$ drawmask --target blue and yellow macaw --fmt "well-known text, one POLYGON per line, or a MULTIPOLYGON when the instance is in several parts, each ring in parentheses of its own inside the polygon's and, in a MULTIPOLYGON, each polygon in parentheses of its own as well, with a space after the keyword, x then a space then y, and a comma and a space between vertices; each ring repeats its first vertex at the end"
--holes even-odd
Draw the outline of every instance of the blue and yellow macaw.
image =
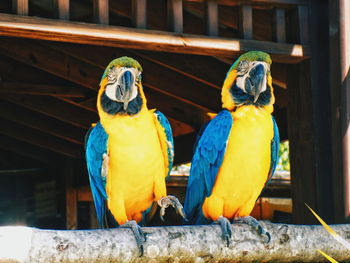
POLYGON ((227 240, 228 244, 231 237, 231 228, 229 220, 234 219, 245 222, 259 230, 260 234, 266 234, 269 240, 270 234, 260 226, 258 221, 249 216, 262 190, 273 174, 277 165, 279 146, 279 134, 277 125, 272 115, 273 110, 274 98, 270 68, 272 62, 268 54, 258 51, 251 51, 240 56, 231 67, 228 72, 222 88, 222 111, 210 121, 198 137, 192 162, 188 184, 184 209, 188 220, 193 224, 205 224, 215 221, 220 224, 223 232, 223 237, 227 240))
POLYGON ((122 226, 131 228, 135 235, 141 254, 145 237, 136 222, 142 222, 154 209, 150 209, 156 201, 161 208, 161 216, 164 215, 164 209, 171 204, 183 215, 181 205, 175 197, 167 195, 165 179, 169 174, 173 165, 174 150, 172 132, 168 120, 160 111, 148 110, 141 82, 142 68, 136 60, 128 57, 122 57, 112 61, 107 67, 102 77, 98 94, 97 105, 100 120, 91 130, 87 136, 86 147, 86 156, 91 188, 94 200, 98 221, 101 227, 122 226))

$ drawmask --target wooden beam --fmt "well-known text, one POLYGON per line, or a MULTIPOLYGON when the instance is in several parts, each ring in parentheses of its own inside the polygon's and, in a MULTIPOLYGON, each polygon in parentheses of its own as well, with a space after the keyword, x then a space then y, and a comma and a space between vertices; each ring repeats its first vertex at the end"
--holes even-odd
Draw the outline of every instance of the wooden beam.
MULTIPOLYGON (((331 128, 332 124, 330 94, 335 87, 331 84, 329 72, 333 70, 330 65, 331 61, 336 60, 329 53, 329 32, 323 28, 331 28, 328 23, 329 1, 325 0, 321 0, 316 2, 310 1, 310 5, 303 7, 307 15, 304 18, 303 29, 307 34, 308 42, 312 47, 310 63, 310 73, 306 72, 300 73, 310 77, 311 85, 311 96, 309 102, 312 106, 312 118, 313 133, 312 135, 314 139, 313 144, 315 153, 314 162, 316 173, 315 177, 316 185, 308 190, 312 192, 316 199, 316 206, 313 207, 322 218, 327 222, 334 223, 337 212, 333 209, 338 206, 338 201, 335 197, 341 192, 339 184, 332 192, 332 185, 337 175, 332 174, 332 167, 336 161, 334 162, 335 156, 332 156, 332 136, 331 128)), ((305 191, 300 189, 295 189, 295 191, 305 191)), ((302 40, 299 31, 299 40, 302 40)), ((298 19, 300 22, 300 11, 298 19)), ((308 170, 308 167, 303 168, 308 170)), ((304 180, 311 180, 306 178, 304 180)), ((300 96, 306 96, 302 94, 300 96)))
POLYGON ((177 120, 173 118, 167 117, 172 129, 173 136, 174 138, 180 136, 190 133, 192 133, 195 131, 194 128, 187 124, 179 120, 177 120))
MULTIPOLYGON (((161 96, 162 100, 166 100, 169 104, 154 100, 148 97, 148 101, 152 101, 155 103, 149 105, 159 108, 159 105, 167 112, 176 119, 180 116, 175 108, 181 105, 181 112, 186 112, 191 111, 193 119, 187 117, 186 113, 184 122, 192 126, 195 125, 201 125, 201 120, 206 119, 206 113, 211 110, 174 95, 169 92, 159 88, 158 87, 159 81, 158 83, 145 85, 145 87, 151 87, 156 91, 151 94, 157 97, 161 96), (173 105, 176 107, 171 107, 167 105, 173 105), (158 93, 163 93, 163 95, 159 95, 158 93)), ((37 99, 32 97, 29 101, 24 98, 15 98, 11 96, 12 102, 24 103, 24 106, 58 119, 70 123, 79 127, 90 127, 90 123, 96 121, 97 116, 87 115, 83 109, 78 110, 74 110, 75 106, 69 105, 73 114, 68 114, 59 110, 61 107, 57 99, 49 98, 48 109, 43 104, 40 100, 36 103, 31 103, 37 99), (53 107, 50 107, 51 104, 57 106, 53 107), (26 102, 19 102, 23 99, 26 102)), ((59 63, 53 62, 53 65, 46 65, 48 60, 50 61, 51 53, 55 53, 52 58, 58 57, 62 57, 62 54, 56 52, 45 52, 48 48, 43 48, 42 56, 46 57, 35 65, 39 68, 67 78, 72 81, 78 82, 76 78, 63 70, 59 63)), ((96 72, 102 72, 110 60, 103 59, 107 61, 96 70, 95 66, 85 63, 93 56, 98 61, 104 58, 100 55, 89 52, 92 55, 88 57, 85 56, 85 62, 79 61, 80 64, 85 64, 89 68, 95 68, 93 73, 91 70, 92 75, 100 75, 94 80, 90 81, 81 77, 79 78, 79 82, 85 86, 91 86, 91 82, 98 82, 101 73, 97 74, 96 72)), ((14 58, 26 63, 31 64, 24 54, 33 54, 33 51, 29 48, 23 48, 23 54, 12 52, 14 58)), ((83 47, 81 47, 75 50, 75 57, 83 51, 83 47)), ((171 86, 165 82, 161 85, 166 89, 171 86)), ((77 59, 72 58, 76 63, 78 63, 77 59)), ((113 55, 116 51, 107 55, 113 55)), ((0 53, 3 51, 0 47, 0 53)), ((4 55, 9 53, 3 52, 4 55)), ((83 58, 84 54, 79 57, 83 58)), ((179 119, 183 120, 184 116, 179 119)), ((175 77, 173 81, 177 81, 175 77)), ((220 103, 218 98, 217 103, 220 103)), ((32 45, 39 47, 39 45, 32 45)), ((0 43, 0 46, 4 43, 0 43)), ((113 56, 114 59, 117 56, 113 56)), ((197 86, 199 84, 193 84, 197 86)))
MULTIPOLYGON (((80 202, 93 202, 93 196, 92 198, 91 188, 88 186, 83 186, 76 189, 77 191, 77 201, 80 202)), ((94 212, 95 214, 95 211, 94 212)))
POLYGON ((183 7, 182 0, 167 0, 168 6, 168 13, 167 11, 168 17, 168 26, 170 31, 177 33, 182 33, 183 31, 183 7))
POLYGON ((81 108, 64 102, 52 97, 46 97, 45 99, 34 96, 7 95, 2 97, 11 102, 37 112, 44 114, 51 117, 81 128, 86 129, 91 127, 91 123, 96 122, 97 118, 98 118, 97 114, 87 111, 81 108))
POLYGON ((75 176, 74 170, 74 165, 72 161, 73 160, 64 160, 63 168, 65 177, 65 181, 66 213, 66 229, 69 230, 74 230, 78 229, 78 195, 77 190, 74 186, 75 176))
MULTIPOLYGON (((237 6, 241 4, 242 2, 245 3, 258 4, 262 4, 275 5, 273 4, 282 5, 303 5, 308 4, 308 1, 306 0, 243 0, 239 1, 225 0, 218 0, 218 2, 220 5, 231 6, 237 6)), ((207 0, 185 0, 183 1, 192 2, 204 2, 207 0)))
MULTIPOLYGON (((330 72, 329 61, 329 48, 328 44, 329 34, 323 29, 329 27, 328 23, 328 1, 323 0, 310 3, 310 23, 306 24, 312 48, 312 53, 310 61, 306 61, 297 66, 289 66, 287 80, 289 97, 288 108, 288 124, 290 143, 290 154, 293 196, 293 220, 297 223, 309 224, 314 222, 314 218, 310 217, 304 203, 308 204, 318 212, 320 216, 328 222, 334 222, 335 213, 334 208, 338 206, 336 196, 340 195, 340 186, 333 192, 331 186, 335 175, 331 175, 334 157, 330 154, 332 146, 331 139, 333 137, 331 133, 330 92, 333 88, 329 86, 329 74, 323 74, 319 72, 330 72), (308 162, 304 162, 303 158, 308 158, 308 162), (302 178, 297 176, 303 174, 302 178)), ((289 19, 288 38, 292 41, 300 41, 300 33, 298 26, 299 17, 298 10, 292 10, 289 19)))
POLYGON ((299 224, 313 224, 316 222, 314 217, 308 212, 305 203, 312 207, 317 207, 316 190, 317 192, 316 173, 316 169, 315 164, 316 160, 315 153, 315 141, 313 129, 313 110, 310 101, 311 96, 310 79, 310 66, 309 62, 304 62, 299 65, 288 65, 288 90, 289 96, 288 109, 288 131, 290 146, 290 155, 291 173, 293 208, 293 222, 299 224))
MULTIPOLYGON (((136 55, 147 72, 159 71, 163 71, 163 66, 171 70, 191 78, 204 84, 195 84, 206 90, 205 86, 210 86, 220 90, 227 71, 229 67, 210 57, 194 55, 177 54, 167 53, 138 51, 132 50, 117 50, 109 48, 106 48, 86 46, 64 45, 59 43, 49 45, 54 48, 69 55, 99 67, 103 70, 109 61, 119 56, 126 55, 133 57, 136 55), (152 66, 153 62, 161 66, 161 67, 152 66), (90 57, 83 56, 89 51, 90 57)), ((170 82, 175 86, 179 78, 178 75, 167 71, 157 77, 161 78, 164 76, 174 76, 175 82, 168 80, 165 82, 170 82)), ((185 83, 191 84, 191 81, 185 81, 185 83)), ((230 65, 233 61, 230 58, 230 65)), ((165 87, 164 89, 169 89, 169 87, 165 87)), ((184 79, 184 77, 180 77, 180 79, 184 79)))
POLYGON ((195 54, 219 56, 232 56, 232 54, 239 54, 245 51, 252 50, 260 50, 271 54, 281 61, 292 63, 300 61, 308 57, 310 52, 308 46, 277 43, 262 41, 231 39, 207 37, 201 36, 172 33, 157 31, 108 26, 59 21, 49 19, 29 17, 23 17, 4 14, 0 14, 0 36, 9 36, 77 43, 139 49, 165 51, 179 53, 195 54))
POLYGON ((194 79, 177 73, 170 69, 162 66, 154 62, 137 55, 137 53, 130 53, 129 51, 98 47, 94 47, 94 48, 86 46, 82 47, 76 46, 51 45, 54 49, 56 46, 58 50, 68 55, 85 62, 99 67, 101 72, 103 72, 107 64, 113 59, 123 56, 127 56, 132 57, 140 62, 145 72, 142 79, 143 85, 164 93, 168 96, 178 100, 182 100, 187 103, 190 103, 197 107, 202 108, 208 111, 216 111, 220 109, 220 91, 212 88, 206 84, 200 83, 194 79), (159 72, 158 75, 147 73, 148 72, 159 72), (87 52, 92 55, 88 56, 84 56, 87 52), (180 89, 177 87, 183 87, 180 89))
POLYGON ((94 12, 94 18, 96 23, 103 24, 109 24, 109 1, 107 0, 93 0, 94 12))
POLYGON ((210 36, 218 36, 219 30, 219 21, 218 16, 219 18, 218 8, 218 4, 217 0, 207 0, 206 5, 206 18, 207 30, 207 34, 210 36))
MULTIPOLYGON (((221 62, 216 59, 211 57, 194 55, 165 53, 146 51, 138 51, 130 50, 130 52, 139 56, 147 60, 151 61, 178 73, 182 74, 193 79, 211 87, 216 89, 221 90, 221 88, 229 66, 221 62)), ((233 63, 232 59, 230 59, 230 63, 233 63)))
POLYGON ((97 105, 96 107, 97 94, 96 96, 86 100, 79 102, 76 101, 72 99, 68 98, 61 97, 57 97, 58 99, 63 101, 81 108, 89 111, 97 113, 97 105))
POLYGON ((64 20, 69 20, 70 16, 70 0, 54 0, 54 4, 57 11, 56 10, 58 18, 64 20))
POLYGON ((30 42, 23 40, 5 39, 1 39, 0 44, 0 54, 10 57, 21 62, 35 67, 60 77, 93 90, 98 90, 98 86, 100 75, 101 74, 99 69, 95 67, 82 62, 71 57, 65 56, 52 49, 48 46, 45 46, 38 42, 30 42))
POLYGON ((281 8, 276 8, 275 10, 274 17, 275 15, 274 28, 274 40, 277 42, 281 43, 285 43, 286 41, 286 24, 285 9, 281 8))
POLYGON ((309 10, 308 6, 298 6, 297 11, 298 9, 298 16, 299 22, 298 20, 299 38, 299 43, 303 45, 308 44, 309 44, 309 10))
POLYGON ((132 0, 132 18, 133 24, 136 28, 145 29, 146 29, 147 25, 147 0, 132 0))
POLYGON ((245 39, 249 40, 253 39, 253 17, 252 6, 250 5, 242 5, 241 8, 240 23, 240 27, 241 37, 245 39))
POLYGON ((59 96, 73 98, 82 98, 86 97, 86 93, 80 88, 55 85, 45 84, 39 84, 12 82, 0 81, 0 93, 9 94, 17 94, 36 95, 59 96))
POLYGON ((0 170, 0 176, 25 176, 42 174, 42 173, 47 170, 43 168, 23 168, 19 169, 12 169, 0 170))
MULTIPOLYGON (((350 23, 349 16, 350 8, 349 1, 337 0, 329 2, 328 6, 329 14, 329 26, 332 30, 329 36, 329 54, 330 74, 331 112, 331 122, 332 130, 331 134, 332 142, 332 155, 333 159, 332 168, 333 200, 334 210, 330 212, 334 214, 336 224, 337 223, 349 222, 350 216, 350 203, 349 199, 350 193, 350 188, 349 184, 350 178, 350 101, 350 51, 349 47, 350 43, 350 23)), ((313 14, 313 10, 310 9, 311 15, 313 14)))
POLYGON ((2 125, 0 127, 0 133, 7 136, 14 138, 21 141, 28 142, 26 143, 37 145, 43 148, 57 153, 63 155, 74 158, 81 157, 83 154, 83 149, 82 147, 54 137, 37 131, 15 123, 1 118, 2 125))
MULTIPOLYGON (((147 25, 149 29, 156 30, 169 31, 167 23, 167 12, 163 12, 168 8, 167 1, 161 0, 154 0, 148 1, 147 8, 148 8, 147 25)), ((192 14, 191 12, 186 11, 184 4, 183 9, 183 16, 185 21, 184 28, 185 31, 191 34, 200 35, 206 35, 203 18, 192 14)), ((116 2, 111 2, 111 13, 124 18, 130 19, 130 13, 128 10, 128 0, 119 0, 117 5, 116 2)), ((221 29, 221 33, 229 33, 222 36, 229 37, 233 37, 230 31, 225 29, 221 29)))
POLYGON ((13 10, 16 14, 21 15, 28 15, 28 0, 12 0, 12 4, 13 10))
POLYGON ((59 159, 59 155, 50 151, 44 149, 28 143, 14 139, 11 137, 0 134, 0 149, 6 150, 25 157, 35 160, 39 161, 45 164, 51 164, 55 162, 55 161, 59 159))
POLYGON ((15 105, 3 100, 0 100, 0 116, 6 119, 17 123, 37 130, 41 132, 49 134, 67 141, 81 145, 83 145, 86 132, 86 130, 69 125, 64 122, 59 121, 53 118, 50 118, 45 115, 34 112, 27 109, 19 105, 15 105))
POLYGON ((20 83, 36 84, 38 83, 42 84, 46 84, 50 86, 56 86, 75 87, 73 88, 79 90, 81 89, 88 94, 94 91, 89 92, 89 90, 83 89, 84 88, 64 79, 48 73, 44 71, 30 65, 29 64, 19 63, 19 61, 14 59, 10 57, 4 56, 0 54, 0 69, 1 79, 6 82, 13 82, 14 80, 18 80, 18 76, 20 76, 20 83))
POLYGON ((157 91, 153 89, 147 88, 145 91, 148 102, 149 108, 157 108, 167 116, 175 119, 180 120, 196 129, 198 129, 206 122, 210 119, 207 114, 207 111, 205 110, 179 100, 178 101, 169 99, 165 94, 157 91))

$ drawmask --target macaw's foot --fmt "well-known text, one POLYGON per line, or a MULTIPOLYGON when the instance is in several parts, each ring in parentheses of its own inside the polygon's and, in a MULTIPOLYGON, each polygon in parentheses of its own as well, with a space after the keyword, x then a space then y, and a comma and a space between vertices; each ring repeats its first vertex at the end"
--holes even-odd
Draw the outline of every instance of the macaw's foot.
POLYGON ((179 214, 186 220, 186 216, 183 210, 183 207, 179 201, 175 196, 169 195, 165 197, 164 197, 159 200, 158 201, 158 205, 161 207, 160 212, 160 217, 163 222, 164 220, 163 216, 165 215, 165 209, 170 205, 175 208, 176 212, 179 214))
POLYGON ((119 226, 122 228, 127 228, 131 229, 135 237, 138 248, 140 253, 139 255, 140 257, 142 256, 144 251, 144 247, 143 246, 146 241, 146 236, 139 225, 138 225, 136 221, 132 220, 133 221, 128 221, 124 224, 119 226))
POLYGON ((221 228, 222 233, 222 237, 225 242, 226 240, 226 244, 228 248, 231 242, 232 234, 231 224, 229 220, 226 217, 220 216, 217 220, 212 223, 215 224, 219 224, 221 228))
POLYGON ((239 217, 234 219, 234 223, 244 223, 250 226, 257 231, 258 231, 259 235, 267 237, 266 238, 266 243, 269 243, 271 239, 271 236, 269 232, 260 224, 258 220, 251 216, 247 216, 245 217, 239 217))

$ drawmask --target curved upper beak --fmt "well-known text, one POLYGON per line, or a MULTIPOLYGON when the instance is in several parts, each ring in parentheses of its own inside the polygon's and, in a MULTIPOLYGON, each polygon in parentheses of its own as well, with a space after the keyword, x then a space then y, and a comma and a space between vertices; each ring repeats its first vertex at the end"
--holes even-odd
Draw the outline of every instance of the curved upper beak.
POLYGON ((124 105, 123 106, 124 110, 126 110, 130 101, 130 99, 132 96, 132 90, 134 83, 135 80, 133 74, 128 70, 127 70, 123 72, 119 79, 119 81, 118 85, 116 89, 116 97, 118 101, 123 102, 124 105))
POLYGON ((248 92, 248 93, 254 97, 254 103, 258 100, 260 93, 266 90, 266 69, 262 64, 258 64, 250 70, 249 75, 247 79, 249 78, 250 83, 250 88, 248 92))

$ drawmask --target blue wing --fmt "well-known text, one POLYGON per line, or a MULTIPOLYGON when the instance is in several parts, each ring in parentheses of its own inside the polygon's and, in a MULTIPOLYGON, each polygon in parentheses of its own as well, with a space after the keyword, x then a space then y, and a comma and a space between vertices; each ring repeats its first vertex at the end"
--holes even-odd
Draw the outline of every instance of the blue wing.
POLYGON ((277 166, 279 158, 278 159, 279 152, 280 140, 278 127, 276 122, 274 118, 272 117, 274 133, 274 136, 271 142, 271 163, 269 176, 267 182, 268 183, 273 175, 277 166))
POLYGON ((163 128, 166 136, 166 140, 168 160, 169 168, 168 166, 169 175, 171 170, 172 169, 174 157, 174 144, 172 132, 170 124, 164 114, 157 110, 155 113, 156 116, 158 121, 163 128))
POLYGON ((188 183, 184 208, 188 221, 193 224, 202 224, 206 222, 201 209, 204 199, 210 195, 215 182, 218 171, 223 161, 229 135, 233 122, 232 115, 226 110, 222 110, 215 118, 209 122, 202 135, 198 140, 198 141, 193 158, 188 183))
POLYGON ((89 173, 90 185, 95 205, 98 221, 100 226, 103 227, 104 218, 106 214, 106 206, 105 202, 107 198, 105 187, 106 183, 106 177, 102 175, 102 171, 103 155, 107 153, 107 146, 108 136, 100 122, 98 122, 94 128, 88 133, 86 143, 86 157, 88 172, 89 173))

